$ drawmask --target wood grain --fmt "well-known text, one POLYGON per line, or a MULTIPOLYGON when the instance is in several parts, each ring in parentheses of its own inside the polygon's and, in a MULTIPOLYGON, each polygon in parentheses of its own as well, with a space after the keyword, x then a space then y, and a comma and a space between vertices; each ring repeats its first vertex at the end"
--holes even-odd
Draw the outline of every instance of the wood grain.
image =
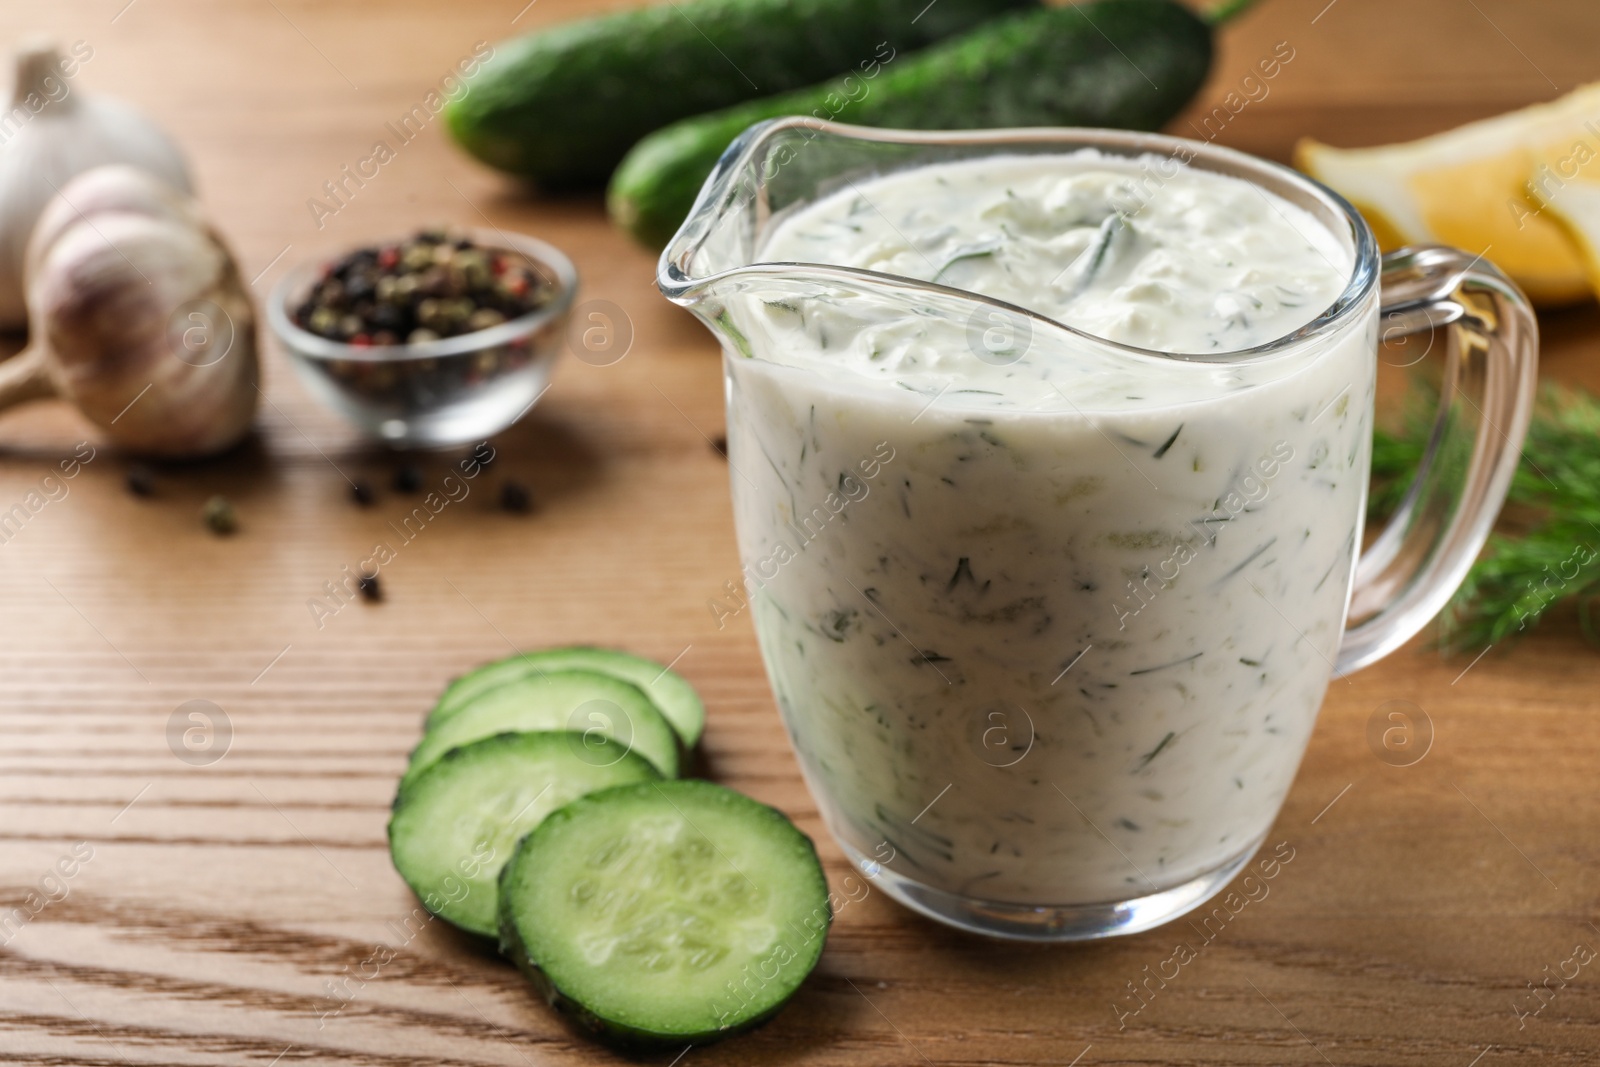
MULTIPOLYGON (((387 484, 392 463, 311 402, 274 350, 258 440, 224 461, 158 468, 154 500, 122 489, 127 462, 106 447, 0 553, 0 911, 56 895, 0 947, 0 1062, 39 1064, 577 1064, 615 1059, 569 1032, 501 961, 437 923, 420 923, 383 847, 387 802, 422 715, 447 677, 513 647, 594 640, 673 660, 707 698, 706 773, 787 810, 819 841, 832 879, 846 873, 788 752, 744 618, 719 631, 705 605, 737 571, 723 463, 706 442, 722 428, 720 377, 712 338, 654 293, 651 258, 605 226, 598 197, 533 200, 456 154, 436 129, 417 139, 319 230, 305 202, 479 42, 582 13, 577 0, 335 3, 300 0, 68 0, 0 9, 0 41, 38 27, 94 47, 79 84, 141 104, 188 145, 205 202, 261 290, 292 264, 431 219, 535 232, 574 253, 588 297, 623 306, 637 331, 631 354, 610 368, 569 361, 532 417, 494 442, 501 460, 382 571, 385 602, 345 606, 319 628, 306 605, 413 505, 385 488, 370 511, 349 503, 347 477, 387 484), (214 701, 232 725, 226 756, 207 766, 186 765, 168 747, 169 719, 188 700, 214 701), (208 535, 196 512, 215 491, 237 502, 243 529, 228 540, 208 535), (524 518, 494 508, 504 479, 530 484, 540 506, 524 518), (46 881, 78 841, 94 851, 69 879, 46 881), (379 945, 402 946, 391 963, 364 966, 379 945)), ((1129 990, 1173 952, 1173 930, 1065 950, 977 942, 925 923, 874 895, 840 913, 820 968, 783 1016, 753 1035, 683 1057, 686 1064, 1553 1064, 1600 1061, 1600 965, 1590 964, 1521 1025, 1513 1008, 1582 941, 1600 947, 1598 661, 1567 624, 1469 666, 1416 646, 1335 686, 1273 837, 1295 851, 1274 885, 1130 1016, 1129 990), (1367 720, 1393 699, 1419 704, 1437 732, 1433 751, 1409 769, 1383 765, 1366 746, 1367 720)), ((1218 139, 1281 160, 1301 133, 1352 146, 1412 136, 1554 95, 1599 74, 1600 11, 1589 0, 1267 0, 1227 31, 1197 122, 1276 41, 1290 41, 1296 58, 1218 139)), ((0 505, 19 499, 92 432, 57 405, 0 420, 0 505)), ((1600 387, 1600 315, 1592 305, 1545 318, 1547 373, 1600 387)))

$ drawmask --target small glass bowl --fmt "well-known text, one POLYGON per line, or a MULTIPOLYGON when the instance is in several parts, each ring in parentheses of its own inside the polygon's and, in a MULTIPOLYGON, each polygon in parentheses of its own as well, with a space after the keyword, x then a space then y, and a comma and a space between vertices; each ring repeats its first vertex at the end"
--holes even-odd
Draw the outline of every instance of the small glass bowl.
POLYGON ((267 301, 267 318, 300 377, 312 394, 367 434, 397 448, 441 448, 482 440, 519 421, 543 392, 564 339, 567 320, 578 285, 577 271, 567 256, 546 242, 521 234, 474 230, 466 233, 480 248, 519 253, 546 279, 555 279, 550 302, 520 317, 480 331, 422 343, 360 346, 329 340, 299 327, 289 310, 304 301, 330 259, 306 263, 286 274, 267 301))

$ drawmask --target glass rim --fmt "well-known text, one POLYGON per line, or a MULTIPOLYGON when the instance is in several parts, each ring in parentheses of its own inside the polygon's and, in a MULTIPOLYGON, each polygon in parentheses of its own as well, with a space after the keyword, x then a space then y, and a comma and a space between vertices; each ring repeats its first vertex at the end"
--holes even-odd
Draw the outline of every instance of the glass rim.
POLYGON ((1361 312, 1376 292, 1380 274, 1378 245, 1372 230, 1352 204, 1334 190, 1285 165, 1212 143, 1155 133, 1086 127, 1041 127, 926 131, 864 127, 793 115, 752 125, 732 142, 701 189, 688 217, 662 252, 657 265, 657 288, 672 302, 689 306, 699 292, 732 278, 793 275, 797 269, 826 280, 912 288, 987 306, 1121 354, 1169 365, 1175 363, 1235 366, 1259 365, 1298 350, 1305 344, 1341 330, 1361 312), (1299 328, 1249 348, 1204 353, 1174 352, 1127 344, 1096 335, 1022 306, 947 285, 861 268, 797 261, 758 261, 697 277, 687 269, 708 238, 734 179, 746 170, 764 146, 781 135, 800 128, 842 140, 912 146, 993 147, 1000 156, 1008 146, 1039 155, 1038 148, 1095 149, 1128 159, 1152 155, 1178 159, 1180 167, 1201 163, 1204 170, 1242 179, 1271 193, 1287 187, 1300 195, 1285 200, 1317 202, 1329 218, 1317 218, 1339 240, 1342 236, 1328 219, 1344 219, 1354 256, 1345 287, 1329 306, 1299 328))
POLYGON ((459 228, 452 232, 467 234, 478 247, 516 252, 529 259, 536 272, 554 274, 553 295, 549 302, 522 315, 486 329, 426 342, 359 346, 327 339, 298 325, 287 310, 291 293, 324 267, 358 248, 371 247, 367 242, 330 257, 315 257, 292 268, 275 284, 266 301, 266 316, 277 338, 299 356, 310 359, 367 362, 404 362, 469 354, 519 340, 551 320, 558 319, 568 311, 578 289, 578 272, 569 257, 554 245, 528 235, 496 229, 459 228))

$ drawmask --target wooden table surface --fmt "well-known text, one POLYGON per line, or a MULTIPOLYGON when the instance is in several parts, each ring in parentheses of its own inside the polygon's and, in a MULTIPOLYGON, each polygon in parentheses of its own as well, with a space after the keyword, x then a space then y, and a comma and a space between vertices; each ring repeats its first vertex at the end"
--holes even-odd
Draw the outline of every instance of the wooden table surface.
MULTIPOLYGON (((722 427, 718 358, 711 336, 654 292, 653 259, 606 226, 597 197, 531 200, 425 131, 319 230, 306 203, 480 42, 582 13, 577 0, 329 1, 60 0, 0 9, 0 41, 37 27, 94 48, 77 84, 137 101, 187 145, 205 203, 261 293, 290 265, 430 220, 525 229, 570 250, 585 278, 583 297, 619 304, 636 332, 628 357, 603 369, 568 359, 533 415, 494 442, 500 461, 381 571, 385 602, 346 606, 319 624, 308 606, 416 503, 387 489, 393 463, 312 402, 270 345, 258 440, 222 461, 157 469, 154 499, 124 490, 127 461, 107 446, 0 553, 0 910, 52 898, 0 948, 0 1062, 51 1064, 553 1064, 613 1062, 613 1055, 573 1036, 506 964, 433 922, 375 971, 369 959, 415 905, 386 856, 384 826, 395 779, 435 693, 453 673, 516 648, 577 641, 616 644, 676 663, 708 702, 707 773, 787 811, 819 842, 831 879, 846 874, 787 748, 745 618, 718 629, 706 604, 737 571, 724 464, 707 443, 722 427), (170 733, 193 699, 224 711, 211 763, 179 760, 170 733), (200 502, 218 491, 236 501, 243 528, 224 540, 198 523, 200 502), (539 508, 521 517, 494 506, 505 479, 530 485, 539 508), (374 508, 352 506, 347 476, 380 486, 374 508)), ((1533 1017, 1530 986, 1600 939, 1600 663, 1567 621, 1470 666, 1416 645, 1332 688, 1305 761, 1272 836, 1295 851, 1269 892, 1120 1027, 1115 1004, 1173 951, 1169 930, 1070 948, 1021 947, 956 936, 873 895, 839 915, 820 967, 781 1017, 755 1034, 687 1054, 684 1064, 1479 1064, 1600 1062, 1600 963, 1583 966, 1533 1017), (1432 724, 1434 747, 1419 764, 1390 767, 1367 746, 1367 723, 1389 701, 1411 701, 1432 724)), ((1282 160, 1300 133, 1351 146, 1409 137, 1555 95, 1600 74, 1600 9, 1590 0, 1269 0, 1227 30, 1205 100, 1217 101, 1279 40, 1295 57, 1221 140, 1282 160)), ((55 404, 0 419, 0 511, 95 433, 55 404)), ((1548 375, 1600 386, 1600 314, 1591 306, 1545 317, 1548 375)), ((448 469, 443 456, 425 464, 430 483, 448 469)))

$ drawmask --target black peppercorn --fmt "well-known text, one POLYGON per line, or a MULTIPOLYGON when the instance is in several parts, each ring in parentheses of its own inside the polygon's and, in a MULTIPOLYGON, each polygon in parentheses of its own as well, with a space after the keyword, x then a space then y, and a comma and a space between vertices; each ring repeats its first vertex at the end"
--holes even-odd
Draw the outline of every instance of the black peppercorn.
POLYGON ((357 584, 358 590, 363 598, 370 602, 376 602, 381 600, 383 595, 379 582, 378 575, 374 574, 362 574, 358 579, 357 584))
POLYGON ((375 501, 376 497, 372 486, 365 479, 357 479, 350 484, 350 496, 353 502, 362 507, 370 507, 375 501))
POLYGON ((351 272, 345 284, 345 297, 352 302, 360 301, 371 297, 375 291, 375 280, 371 274, 364 272, 351 272))
POLYGON ((710 441, 712 449, 721 457, 726 458, 728 444, 726 435, 719 435, 710 441))
POLYGON ((414 464, 405 464, 396 469, 391 486, 395 491, 403 493, 413 493, 420 489, 423 478, 421 470, 414 464))
POLYGON ((136 496, 143 497, 153 496, 155 491, 154 476, 150 469, 141 465, 134 465, 127 470, 126 477, 126 486, 129 492, 136 496))
POLYGON ((369 322, 375 331, 408 332, 409 316, 400 308, 386 304, 381 304, 376 306, 369 316, 369 322))
POLYGON ((531 496, 526 487, 516 482, 508 481, 502 485, 500 495, 500 506, 505 511, 518 514, 524 514, 530 511, 532 506, 531 496))

